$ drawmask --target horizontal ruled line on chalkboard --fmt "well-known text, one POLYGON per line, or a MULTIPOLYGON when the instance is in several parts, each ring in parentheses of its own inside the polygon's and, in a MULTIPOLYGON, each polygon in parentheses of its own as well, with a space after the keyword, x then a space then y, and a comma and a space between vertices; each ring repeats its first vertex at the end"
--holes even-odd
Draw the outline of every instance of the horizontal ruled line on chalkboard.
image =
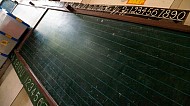
POLYGON ((75 105, 76 103, 79 105, 92 105, 91 103, 98 105, 140 105, 138 104, 147 105, 184 105, 190 93, 189 89, 190 85, 189 77, 190 73, 188 70, 184 69, 188 63, 188 52, 184 53, 176 50, 182 50, 180 51, 188 50, 188 38, 183 37, 187 34, 173 31, 130 23, 113 20, 83 15, 77 15, 70 13, 52 10, 49 10, 34 32, 25 43, 21 51, 34 70, 34 71, 39 77, 46 87, 48 91, 56 101, 61 101, 59 105, 75 105), (53 13, 55 18, 47 18, 53 13), (57 19, 60 23, 55 24, 57 19), (118 22, 118 26, 114 25, 118 22), (176 33, 177 35, 168 33, 176 33), (43 82, 43 78, 47 80, 43 82), (62 16, 61 20, 58 19, 62 16), (47 31, 48 28, 52 29, 47 31), (59 95, 54 94, 55 92, 59 95))
MULTIPOLYGON (((146 75, 151 78, 171 88, 174 89, 184 94, 184 95, 187 95, 190 96, 190 95, 184 92, 177 89, 167 84, 160 81, 159 80, 155 79, 152 77, 146 74, 145 75, 146 75)), ((117 61, 119 63, 124 65, 124 64, 114 59, 113 59, 112 58, 108 57, 109 58, 115 61, 117 61)), ((83 52, 85 54, 84 52, 76 48, 73 48, 81 52, 83 52)), ((139 70, 137 70, 129 66, 131 68, 141 73, 143 72, 140 72, 139 70)), ((90 57, 93 57, 94 59, 97 59, 94 57, 88 54, 85 55, 89 55, 90 57)), ((66 43, 65 42, 61 42, 64 43, 65 45, 69 45, 66 43)), ((98 52, 99 52, 92 49, 93 51, 98 52)), ((112 67, 106 64, 104 64, 110 67, 112 67)), ((36 44, 37 42, 33 40, 36 44)), ((52 43, 56 44, 55 42, 52 42, 52 43)), ((106 55, 103 56, 107 57, 106 55)), ((67 39, 67 42, 69 39, 67 39)), ((58 46, 61 46, 57 44, 58 46)), ((63 48, 63 47, 60 47, 60 48, 63 48)), ((117 71, 116 69, 113 69, 117 71)), ((102 62, 103 65, 104 63, 102 62)), ((47 41, 48 39, 46 39, 47 41)), ((58 38, 57 40, 59 40, 58 38)), ((31 43, 31 45, 33 44, 31 43)), ((99 61, 99 60, 96 60, 99 61)), ((54 49, 52 48, 52 49, 54 49)), ((91 41, 92 42, 92 41, 91 41)), ((144 74, 144 73, 143 73, 144 74)))
MULTIPOLYGON (((83 89, 82 87, 75 82, 77 85, 83 89)), ((57 67, 61 70, 58 65, 57 67)), ((55 64, 53 62, 50 63, 55 64)), ((73 79, 71 78, 70 78, 71 80, 73 79)), ((101 105, 100 102, 99 105, 101 105)), ((68 68, 71 70, 69 67, 68 68)), ((90 95, 89 93, 88 95, 90 95)), ((29 46, 28 45, 28 47, 29 47, 29 46)), ((23 53, 24 53, 24 52, 23 51, 23 53)), ((31 54, 31 56, 32 56, 32 55, 31 54)), ((50 61, 51 61, 51 60, 50 59, 50 61)), ((85 90, 84 89, 84 91, 85 91, 85 90)), ((86 93, 87 93, 87 92, 86 91, 86 93)), ((92 97, 92 96, 91 95, 91 97, 92 97)), ((97 100, 97 102, 98 102, 98 101, 97 100)))
MULTIPOLYGON (((183 93, 184 95, 190 96, 190 95, 182 91, 179 90, 165 83, 162 82, 146 74, 145 75, 151 78, 151 79, 153 79, 173 89, 177 90, 178 92, 183 93)), ((113 68, 115 71, 119 71, 117 69, 114 69, 114 68, 106 64, 101 61, 97 60, 95 57, 92 56, 91 55, 87 54, 82 51, 78 49, 73 47, 75 49, 83 53, 83 54, 87 55, 102 63, 102 64, 105 64, 107 66, 113 68)), ((144 73, 143 73, 138 70, 135 69, 129 66, 131 69, 133 69, 133 70, 140 72, 141 74, 144 74, 144 73)), ((114 59, 111 58, 112 60, 117 61, 119 63, 124 65, 124 64, 114 59)), ((63 42, 65 45, 69 45, 64 42, 63 42)), ((57 44, 59 47, 60 45, 57 44)), ((107 57, 106 55, 103 56, 107 57)), ((63 47, 60 47, 60 48, 63 48, 63 47)), ((92 50, 95 51, 95 50, 92 50)), ((32 43, 31 44, 32 45, 32 43)), ((58 39, 57 40, 58 40, 58 39)), ((69 40, 69 39, 68 40, 69 40)), ((35 41, 34 41, 35 42, 35 41)), ((56 43, 55 44, 56 44, 56 43)), ((53 48, 52 48, 53 49, 53 48)), ((97 52, 97 51, 96 51, 97 52)), ((109 57, 108 57, 109 58, 109 57)), ((50 60, 51 61, 51 60, 50 60)))
MULTIPOLYGON (((163 49, 159 48, 146 44, 142 43, 138 41, 133 40, 126 37, 123 37, 115 34, 114 36, 119 37, 123 39, 129 40, 134 42, 140 44, 153 48, 154 48, 161 51, 166 52, 170 54, 173 54, 183 58, 190 59, 189 57, 184 57, 186 56, 179 55, 175 53, 173 53, 169 51, 167 51, 163 49)), ((150 38, 165 42, 176 45, 181 46, 187 48, 189 48, 190 50, 190 47, 189 47, 175 43, 169 42, 154 38, 150 37, 148 38, 150 38)), ((88 28, 99 31, 112 35, 114 34, 101 30, 90 27, 88 27, 88 28)), ((134 33, 132 32, 131 32, 129 33, 134 33)), ((147 36, 146 36, 144 37, 149 37, 147 36)), ((85 25, 84 27, 86 27, 85 25)), ((135 32, 134 34, 136 34, 135 32)), ((142 36, 144 36, 143 34, 142 36)))
MULTIPOLYGON (((114 27, 106 25, 93 22, 88 21, 86 20, 78 19, 78 21, 84 21, 89 23, 96 24, 103 26, 112 28, 116 30, 120 30, 128 32, 139 35, 147 37, 152 39, 159 40, 160 41, 169 43, 175 45, 187 48, 190 48, 190 47, 179 44, 167 41, 159 39, 153 37, 147 36, 143 34, 140 34, 135 32, 127 31, 127 30, 114 27)), ((185 38, 190 39, 190 37, 185 36, 181 36, 179 37, 184 37, 185 38)), ((176 35, 177 34, 169 33, 170 34, 176 35)), ((169 32, 164 32, 167 33, 169 32)), ((89 28, 91 28, 90 26, 89 28)), ((108 31, 107 33, 109 33, 108 31)), ((110 32, 110 34, 111 34, 111 33, 110 32)))
MULTIPOLYGON (((159 70, 160 71, 162 71, 163 73, 163 71, 150 65, 145 63, 138 60, 136 61, 138 61, 144 64, 159 70)), ((117 53, 125 56, 125 54, 120 53, 116 51, 112 50, 112 51, 117 52, 117 53)), ((189 83, 190 83, 189 81, 182 79, 179 77, 178 78, 180 79, 189 83)), ((87 40, 90 42, 94 43, 98 45, 98 44, 92 41, 87 40)), ((178 77, 169 73, 166 74, 168 74, 172 76, 178 77)), ((110 50, 111 50, 111 49, 104 46, 102 47, 104 47, 110 50)), ((130 57, 130 58, 137 60, 134 58, 130 57)), ((61 42, 65 44, 67 43, 61 42)), ((113 60, 115 59, 110 58, 113 60)), ((50 41, 47 39, 46 39, 46 40, 50 41)), ((53 42, 53 43, 57 44, 54 42, 53 42)), ((59 40, 58 38, 57 40, 59 40)), ((68 38, 67 40, 69 40, 68 38)), ((100 46, 102 46, 101 44, 100 46)), ((126 56, 128 57, 130 56, 126 56)), ((94 49, 94 51, 95 51, 95 50, 94 49)), ((97 51, 96 50, 96 52, 97 52, 97 51)))
MULTIPOLYGON (((99 78, 100 81, 105 83, 106 84, 105 82, 100 79, 99 78)), ((80 65, 77 64, 77 66, 81 67, 80 66, 80 65)), ((130 103, 134 103, 130 100, 128 100, 132 102, 130 103)), ((75 61, 69 60, 73 62, 75 61)), ((82 66, 81 68, 83 69, 82 66)), ((135 91, 134 89, 133 91, 135 91)), ((29 47, 29 46, 28 45, 28 47, 29 47)), ((68 59, 69 59, 69 58, 68 57, 68 59)), ((51 61, 51 60, 50 59, 50 61, 51 61)), ((53 62, 52 61, 52 63, 53 63, 53 62)), ((75 62, 75 64, 76 64, 76 63, 75 62)), ((58 67, 58 66, 57 65, 57 67, 58 67)), ((85 69, 84 68, 84 70, 85 70, 85 69)), ((86 72, 87 72, 87 71, 86 70, 86 72)), ((89 74, 90 74, 90 73, 89 72, 89 74)), ((95 76, 94 75, 94 77, 95 77, 95 76)), ((113 88, 112 87, 112 89, 113 89, 113 88)), ((118 93, 119 93, 119 92, 118 91, 118 93)), ((141 94, 141 96, 142 96, 142 95, 141 94)), ((99 102, 99 104, 100 104, 100 103, 99 102)), ((116 105, 116 104, 115 103, 115 105, 116 105)))
MULTIPOLYGON (((86 16, 87 18, 83 18, 85 17, 81 18, 75 20, 89 22, 90 23, 97 24, 107 27, 114 28, 114 29, 127 31, 129 30, 126 30, 126 27, 123 27, 119 28, 108 25, 101 23, 103 24, 98 23, 93 22, 95 21, 89 21, 90 18, 91 19, 95 20, 97 17, 94 17, 86 16), (87 20, 85 19, 89 19, 87 20)), ((173 35, 177 36, 184 38, 190 38, 189 34, 187 33, 186 32, 186 36, 177 34, 172 32, 164 31, 167 29, 163 29, 155 30, 155 26, 154 28, 151 26, 147 26, 145 27, 148 31, 151 30, 156 31, 168 34, 168 35, 172 35, 171 37, 175 37, 173 35)), ((122 21, 117 21, 103 18, 99 18, 99 20, 108 20, 108 22, 112 23, 117 26, 121 24, 122 21)), ((122 23, 123 25, 127 24, 125 25, 128 26, 136 28, 141 29, 141 27, 145 26, 140 24, 137 26, 136 24, 132 23, 122 23)), ((76 14, 76 16, 81 16, 78 14, 76 14)))
MULTIPOLYGON (((106 40, 119 45, 122 46, 126 47, 130 49, 132 49, 136 51, 138 51, 146 55, 150 56, 154 58, 159 59, 169 64, 176 65, 176 66, 186 70, 190 70, 187 65, 181 66, 183 65, 179 65, 175 63, 168 61, 159 57, 152 55, 140 50, 138 50, 134 48, 124 45, 114 41, 108 39, 103 37, 98 36, 95 34, 94 34, 87 32, 82 31, 82 32, 87 33, 94 36, 98 37, 98 38, 106 40)), ((179 55, 180 56, 188 59, 189 58, 179 55)), ((173 54, 175 54, 174 52, 173 54)), ((79 27, 79 29, 80 29, 80 28, 79 27)), ((178 44, 178 46, 179 46, 179 45, 178 44)), ((158 49, 159 49, 159 48, 158 47, 158 49)), ((188 60, 187 59, 187 61, 188 61, 188 60)))
MULTIPOLYGON (((42 80, 47 82, 47 84, 50 86, 51 86, 52 90, 54 88, 48 83, 48 81, 47 81, 46 80, 42 73, 41 74, 41 70, 40 72, 37 67, 36 68, 35 64, 29 61, 30 60, 27 55, 23 52, 21 53, 25 55, 24 56, 28 61, 26 62, 29 62, 33 65, 29 67, 33 67, 40 73, 44 80, 42 80)), ((55 90, 54 90, 56 94, 57 95, 61 98, 56 92, 55 90)), ((64 101, 62 101, 66 104, 64 105, 67 105, 64 101)), ((47 89, 47 88, 46 87, 46 89, 47 89)))

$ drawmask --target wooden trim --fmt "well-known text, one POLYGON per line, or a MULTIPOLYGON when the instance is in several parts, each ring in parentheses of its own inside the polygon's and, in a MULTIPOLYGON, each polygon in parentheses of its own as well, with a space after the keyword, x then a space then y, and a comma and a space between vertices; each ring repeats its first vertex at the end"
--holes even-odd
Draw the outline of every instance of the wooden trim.
MULTIPOLYGON (((29 28, 29 31, 28 32, 22 41, 19 45, 14 52, 19 60, 21 62, 28 73, 29 75, 37 86, 42 94, 43 94, 45 98, 49 104, 51 106, 58 106, 58 105, 51 96, 45 88, 38 79, 33 72, 22 56, 21 56, 19 52, 27 39, 28 39, 33 32, 34 30, 43 18, 47 12, 48 11, 47 7, 44 13, 43 13, 38 21, 34 27, 35 28, 29 28)), ((42 8, 44 7, 40 7, 38 8, 42 8)), ((28 4, 27 6, 29 6, 28 4)))
MULTIPOLYGON (((87 15, 95 16, 105 18, 117 20, 129 22, 133 22, 134 23, 146 25, 158 27, 164 28, 172 30, 180 31, 190 33, 190 26, 184 25, 180 23, 174 23, 173 21, 163 20, 156 20, 143 18, 139 17, 131 16, 123 16, 110 14, 102 12, 91 11, 87 10, 79 9, 75 9, 74 12, 71 12, 72 13, 77 13, 87 15)), ((69 12, 71 11, 68 11, 70 10, 57 8, 47 7, 52 10, 56 10, 60 11, 69 12)))
POLYGON ((31 78, 37 86, 38 87, 40 91, 44 96, 48 102, 50 106, 58 106, 58 105, 51 96, 41 83, 35 75, 29 66, 24 59, 19 53, 20 52, 15 50, 14 52, 16 55, 18 59, 23 65, 26 70, 31 78))
POLYGON ((28 32, 22 41, 16 49, 17 51, 21 51, 20 50, 24 44, 25 42, 32 33, 33 31, 32 27, 31 29, 30 27, 28 32))
POLYGON ((79 9, 75 9, 75 13, 77 13, 89 15, 100 17, 112 19, 123 21, 131 22, 141 24, 153 26, 169 29, 174 30, 185 32, 186 32, 190 33, 190 26, 180 24, 172 22, 165 20, 155 20, 142 18, 138 17, 130 16, 122 16, 110 14, 101 12, 97 12, 85 10, 79 9))
MULTIPOLYGON (((143 18, 139 17, 131 16, 124 16, 109 14, 110 13, 99 12, 87 10, 81 9, 74 9, 74 11, 70 13, 77 13, 82 14, 95 16, 105 18, 118 20, 123 21, 132 22, 134 23, 147 25, 152 26, 164 28, 168 29, 173 30, 179 31, 186 32, 190 33, 190 26, 184 25, 180 23, 174 23, 173 21, 163 20, 156 20, 143 18)), ((53 10, 63 11, 66 12, 70 12, 69 10, 64 7, 64 8, 57 7, 45 6, 35 6, 33 7, 46 8, 53 10)), ((32 5, 26 4, 21 4, 24 5, 30 6, 32 5)))

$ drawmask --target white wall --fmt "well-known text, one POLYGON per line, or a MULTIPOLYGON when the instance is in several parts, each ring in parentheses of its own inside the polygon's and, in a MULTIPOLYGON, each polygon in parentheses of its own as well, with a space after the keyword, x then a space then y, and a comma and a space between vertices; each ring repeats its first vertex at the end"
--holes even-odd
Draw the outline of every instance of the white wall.
POLYGON ((180 4, 178 9, 181 9, 190 10, 190 0, 183 0, 181 4, 180 4))
POLYGON ((177 9, 190 10, 190 0, 175 0, 171 6, 172 9, 177 9))
POLYGON ((14 101, 11 105, 12 106, 33 106, 33 105, 29 98, 27 93, 23 87, 21 91, 22 92, 20 92, 14 101))
POLYGON ((7 60, 3 66, 0 70, 0 86, 4 80, 9 72, 10 72, 11 68, 8 68, 11 63, 9 59, 7 59, 7 60))
POLYGON ((81 0, 61 0, 59 1, 66 2, 74 2, 81 3, 83 1, 81 0))
MULTIPOLYGON (((127 4, 128 0, 60 0, 63 2, 77 2, 89 4, 99 4, 114 5, 136 5, 134 4, 127 4)), ((173 2, 175 0, 146 0, 144 5, 140 5, 140 6, 155 7, 169 8, 173 2)))
POLYGON ((12 67, 14 66, 10 65, 10 68, 13 70, 10 70, 10 71, 5 79, 2 83, 0 87, 0 106, 10 106, 18 94, 21 90, 23 86, 20 81, 15 71, 12 67))
POLYGON ((174 0, 174 1, 171 6, 170 8, 172 9, 176 9, 180 7, 179 6, 183 0, 174 0))
MULTIPOLYGON (((178 9, 181 9, 190 10, 190 0, 183 0, 181 4, 180 4, 178 9)), ((184 24, 185 25, 189 25, 190 27, 190 14, 189 14, 184 24)))
POLYGON ((2 82, 3 81, 1 85, 0 86, 0 106, 33 106, 24 88, 23 87, 23 86, 20 81, 12 65, 10 65, 7 70, 6 73, 5 77, 4 79, 2 76, 1 80, 3 78, 2 82))
MULTIPOLYGON (((172 9, 179 9, 186 10, 190 10, 190 0, 175 0, 171 6, 172 9)), ((190 26, 190 14, 189 14, 184 23, 184 25, 186 25, 190 26)))
MULTIPOLYGON (((144 5, 142 6, 152 7, 156 7, 169 8, 173 2, 175 0, 146 0, 144 5)), ((128 0, 90 0, 90 3, 89 0, 83 0, 83 3, 96 4, 101 4, 116 5, 135 5, 133 4, 127 4, 128 0), (122 2, 123 1, 125 2, 122 2)))

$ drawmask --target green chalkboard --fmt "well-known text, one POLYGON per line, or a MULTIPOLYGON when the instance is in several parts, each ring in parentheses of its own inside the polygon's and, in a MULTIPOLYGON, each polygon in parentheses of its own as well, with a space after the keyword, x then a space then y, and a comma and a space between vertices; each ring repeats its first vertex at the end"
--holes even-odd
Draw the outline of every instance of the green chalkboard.
POLYGON ((25 43, 20 52, 21 54, 39 79, 51 95, 60 106, 70 105, 79 105, 83 106, 87 105, 94 106, 103 105, 108 106, 117 105, 134 106, 132 105, 147 106, 159 105, 162 106, 173 106, 182 105, 187 106, 190 102, 190 38, 189 33, 185 33, 148 26, 102 18, 53 10, 49 10, 34 32, 25 43))

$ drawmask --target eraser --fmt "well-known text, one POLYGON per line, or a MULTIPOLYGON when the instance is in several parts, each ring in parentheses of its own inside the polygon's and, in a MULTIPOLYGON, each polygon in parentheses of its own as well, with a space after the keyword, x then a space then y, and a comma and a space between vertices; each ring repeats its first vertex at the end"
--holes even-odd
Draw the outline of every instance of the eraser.
POLYGON ((74 8, 69 5, 68 4, 66 8, 70 11, 73 12, 74 12, 74 8))
POLYGON ((34 6, 36 5, 30 1, 29 4, 33 5, 34 6))

